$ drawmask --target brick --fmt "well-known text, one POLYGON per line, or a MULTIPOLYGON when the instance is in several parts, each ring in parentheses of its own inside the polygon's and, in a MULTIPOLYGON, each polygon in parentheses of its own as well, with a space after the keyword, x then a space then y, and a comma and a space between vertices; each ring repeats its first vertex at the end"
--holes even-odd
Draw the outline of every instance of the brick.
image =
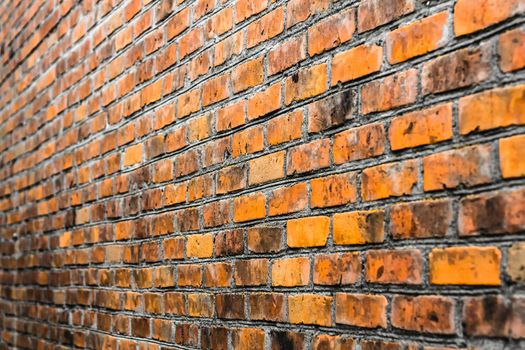
POLYGON ((502 21, 523 10, 521 0, 511 0, 507 1, 499 0, 492 1, 488 0, 474 1, 476 0, 458 0, 454 7, 454 33, 458 36, 473 33, 502 21))
POLYGON ((422 284, 422 278, 423 260, 419 250, 413 249, 401 249, 399 250, 371 250, 366 252, 366 281, 374 283, 399 284, 422 284))
POLYGON ((216 313, 218 318, 225 319, 241 319, 245 318, 245 309, 244 305, 245 301, 245 296, 241 294, 216 294, 215 299, 216 313))
POLYGON ((279 227, 265 226, 258 227, 248 228, 247 239, 248 249, 253 252, 258 253, 263 253, 276 252, 280 250, 283 230, 279 227))
POLYGON ((214 7, 215 9, 216 2, 212 0, 197 0, 194 7, 194 20, 197 20, 207 14, 213 11, 214 7))
POLYGON ((288 318, 290 323, 301 324, 309 324, 325 326, 331 326, 332 324, 330 311, 333 303, 333 298, 329 296, 310 294, 300 294, 298 295, 292 295, 288 296, 288 318))
POLYGON ((503 178, 525 177, 525 161, 522 156, 522 152, 525 148, 525 135, 519 135, 511 137, 499 139, 499 150, 500 168, 503 178))
POLYGON ((202 89, 202 102, 203 106, 207 106, 216 103, 225 99, 229 97, 229 86, 230 78, 229 74, 225 74, 209 80, 204 83, 202 89))
POLYGON ((267 142, 270 146, 288 142, 300 138, 302 134, 302 126, 304 122, 304 114, 302 110, 298 110, 273 118, 267 122, 267 142))
POLYGON ((502 71, 509 72, 524 68, 525 66, 525 32, 520 28, 508 31, 500 35, 498 43, 498 51, 500 59, 499 64, 502 71))
POLYGON ((355 107, 355 94, 353 90, 347 90, 347 91, 333 95, 319 101, 316 101, 308 105, 308 133, 314 133, 326 130, 344 123, 352 118, 355 107))
POLYGON ((358 28, 359 32, 364 32, 393 21, 402 16, 410 13, 414 11, 415 5, 413 0, 390 0, 386 3, 380 0, 366 0, 361 2, 358 8, 358 28))
POLYGON ((383 124, 375 123, 356 128, 349 129, 339 133, 334 136, 333 149, 333 155, 334 163, 339 164, 374 157, 383 154, 385 147, 386 136, 383 124))
POLYGON ((271 332, 270 330, 271 348, 273 350, 283 350, 288 348, 297 349, 303 349, 305 342, 305 335, 301 333, 290 331, 286 331, 272 330, 271 332))
POLYGON ((217 131, 223 131, 233 129, 244 124, 245 122, 245 113, 246 105, 245 101, 241 101, 236 103, 232 104, 218 110, 217 114, 216 125, 217 131))
POLYGON ((312 345, 312 350, 355 350, 355 340, 351 338, 342 336, 333 336, 325 334, 319 334, 314 337, 312 345))
POLYGON ((261 12, 268 7, 268 0, 257 1, 251 0, 237 0, 235 3, 235 12, 236 14, 235 19, 235 23, 241 22, 248 18, 261 12))
POLYGON ((343 52, 334 55, 332 63, 332 76, 331 85, 334 86, 341 82, 345 82, 357 79, 371 74, 377 72, 381 69, 383 57, 383 50, 381 46, 364 44, 343 52))
POLYGON ((214 263, 206 264, 204 267, 203 283, 205 287, 231 287, 233 279, 233 269, 232 264, 223 262, 214 263))
POLYGON ((177 114, 178 118, 183 118, 200 109, 201 90, 199 89, 194 89, 180 96, 177 100, 177 114))
POLYGON ((443 92, 474 85, 488 79, 492 73, 492 69, 490 65, 491 57, 490 47, 486 44, 478 47, 469 47, 437 58, 424 64, 422 72, 422 91, 424 95, 443 92))
POLYGON ((444 104, 419 111, 408 113, 393 119, 390 125, 389 132, 389 137, 392 150, 398 150, 436 143, 451 139, 453 134, 452 127, 452 104, 444 104))
POLYGON ((418 76, 415 70, 411 69, 387 77, 380 80, 377 80, 364 84, 361 89, 361 110, 363 114, 385 111, 410 104, 416 101, 417 93, 417 86, 418 76))
POLYGON ((204 227, 216 227, 228 224, 230 221, 230 216, 231 200, 225 200, 223 201, 218 201, 207 204, 203 207, 203 217, 204 227))
POLYGON ((525 119, 524 115, 525 107, 525 100, 522 95, 525 90, 525 85, 520 85, 503 88, 490 90, 473 95, 461 98, 459 101, 459 130, 462 135, 507 126, 525 124, 525 119))
POLYGON ((233 230, 222 232, 216 235, 215 240, 215 254, 217 257, 226 256, 230 256, 242 254, 244 250, 244 235, 243 230, 237 229, 233 230))
POLYGON ((409 24, 393 31, 388 34, 386 38, 387 53, 388 61, 392 64, 402 62, 414 57, 426 54, 435 50, 446 44, 447 38, 447 27, 449 19, 448 12, 444 11, 409 24))
POLYGON ((191 293, 187 295, 188 305, 188 315, 192 317, 212 317, 214 312, 213 305, 212 295, 207 293, 191 293))
POLYGON ((251 23, 247 28, 247 37, 246 42, 247 48, 253 47, 278 35, 283 32, 284 26, 284 15, 282 7, 279 7, 265 15, 259 19, 251 23))
POLYGON ((250 160, 249 163, 249 176, 248 181, 250 185, 263 183, 276 180, 284 177, 284 158, 285 154, 284 151, 274 153, 250 160))
POLYGON ((124 155, 124 166, 131 166, 135 164, 140 163, 142 160, 142 144, 135 144, 137 145, 129 146, 126 150, 126 151, 124 155))
POLYGON ((308 217, 290 220, 287 221, 287 243, 289 247, 294 248, 314 247, 325 246, 327 241, 330 228, 330 221, 329 217, 323 216, 319 216, 315 217, 308 217))
POLYGON ((336 323, 346 324, 359 327, 374 328, 386 328, 387 324, 386 309, 388 303, 385 297, 380 295, 356 294, 336 293, 336 323))
POLYGON ((196 57, 190 61, 189 70, 189 76, 192 81, 195 80, 201 76, 205 75, 211 68, 211 59, 212 56, 211 49, 200 54, 196 57))
POLYGON ((182 36, 178 43, 179 49, 179 59, 181 60, 190 54, 194 52, 200 48, 204 45, 204 37, 202 28, 196 28, 182 36))
POLYGON ((258 152, 264 149, 264 134, 262 126, 256 126, 238 132, 233 135, 232 140, 232 157, 236 158, 237 157, 244 155, 258 152))
POLYGON ((428 156, 423 159, 424 187, 424 191, 432 191, 450 188, 455 188, 461 185, 466 187, 470 187, 491 182, 493 176, 491 170, 492 157, 489 145, 476 145, 439 153, 428 156))
POLYGON ((167 36, 168 40, 170 40, 182 33, 185 29, 189 27, 189 23, 190 19, 189 15, 190 11, 190 7, 186 7, 186 8, 177 13, 175 16, 168 20, 166 24, 166 28, 167 36))
POLYGON ((232 342, 234 350, 263 350, 265 342, 265 333, 263 329, 251 328, 245 328, 241 329, 235 330, 232 333, 232 342))
POLYGON ((355 173, 351 172, 313 179, 310 182, 311 189, 310 206, 312 208, 327 207, 341 205, 356 201, 357 197, 356 181, 357 177, 355 173))
POLYGON ((501 281, 500 276, 501 254, 500 250, 494 247, 464 247, 434 248, 429 255, 430 282, 434 284, 479 285, 500 285, 501 281))
POLYGON ((320 139, 306 144, 289 149, 287 159, 287 175, 299 174, 328 167, 330 164, 330 145, 328 139, 320 139))
POLYGON ((308 201, 308 196, 306 183, 299 183, 294 185, 274 190, 268 197, 268 215, 271 216, 279 215, 301 211, 307 207, 308 201))
POLYGON ((514 244, 508 248, 507 259, 507 263, 506 272, 512 281, 518 283, 523 284, 525 281, 525 243, 519 242, 514 244))
POLYGON ((447 297, 433 296, 421 296, 413 297, 397 295, 392 299, 392 325, 397 328, 425 333, 448 334, 455 334, 456 329, 454 324, 455 304, 453 300, 447 297))
POLYGON ((244 42, 244 31, 239 31, 234 34, 226 38, 215 45, 214 50, 214 65, 217 66, 221 65, 229 59, 235 56, 240 54, 243 48, 244 42))
POLYGON ((303 100, 320 94, 327 90, 327 64, 320 64, 298 71, 284 81, 284 87, 285 103, 288 105, 295 101, 303 100))
POLYGON ((197 234, 195 235, 191 235, 187 237, 186 250, 187 257, 206 258, 212 257, 213 251, 213 235, 209 234, 197 234))
POLYGON ((310 269, 309 258, 298 257, 296 258, 284 258, 273 261, 271 275, 272 286, 281 286, 285 287, 302 286, 307 285, 309 281, 310 269))
POLYGON ((252 293, 249 297, 250 315, 250 319, 255 320, 282 322, 286 320, 285 311, 285 298, 283 293, 252 293))
POLYGON ((370 211, 360 211, 344 213, 338 213, 333 216, 333 236, 334 244, 341 245, 357 244, 380 243, 384 241, 384 212, 381 210, 374 210, 370 211))
POLYGON ((264 80, 264 76, 263 57, 261 57, 248 61, 247 62, 237 66, 232 70, 231 76, 233 91, 236 93, 246 90, 250 88, 261 84, 264 80))
POLYGON ((412 194, 417 183, 418 173, 417 164, 417 160, 409 160, 398 163, 389 163, 365 169, 362 173, 361 178, 361 196, 365 201, 369 201, 412 194))
POLYGON ((465 333, 471 336, 481 335, 487 337, 507 337, 510 333, 510 324, 512 312, 512 305, 500 295, 486 295, 488 296, 466 298, 463 308, 462 317, 465 333))
POLYGON ((281 72, 295 65, 306 58, 305 48, 306 46, 306 38, 303 34, 302 36, 293 37, 280 43, 268 53, 268 75, 270 76, 281 72))
POLYGON ((199 287, 202 283, 202 270, 201 265, 195 264, 188 264, 184 265, 178 265, 178 287, 187 286, 199 287))
POLYGON ((288 29, 298 23, 305 21, 312 16, 323 12, 327 10, 330 2, 327 0, 292 0, 288 2, 286 11, 287 13, 286 23, 288 29))
POLYGON ((281 83, 276 84, 272 85, 268 88, 257 93, 248 99, 248 112, 247 110, 249 120, 254 120, 269 114, 277 110, 281 107, 281 83))
POLYGON ((227 32, 232 29, 233 23, 233 9, 230 7, 228 7, 223 9, 209 19, 206 23, 206 30, 205 35, 208 40, 216 37, 227 32))
POLYGON ((315 255, 314 262, 313 282, 317 285, 345 285, 357 283, 360 279, 361 272, 362 268, 359 253, 352 253, 330 254, 315 255))
POLYGON ((449 228, 452 223, 453 215, 451 201, 446 199, 441 199, 437 200, 427 200, 415 202, 395 204, 390 208, 390 231, 394 239, 415 239, 435 237, 445 237, 449 232, 449 228))
POLYGON ((264 218, 266 214, 266 196, 262 193, 256 193, 252 194, 246 195, 234 198, 234 222, 241 222, 264 218))
POLYGON ((218 173, 217 178, 217 188, 216 190, 217 194, 223 194, 242 189, 246 187, 246 169, 244 165, 238 166, 232 166, 221 169, 218 173))
POLYGON ((267 283, 268 275, 268 259, 251 259, 249 260, 240 260, 235 262, 235 282, 236 286, 255 286, 264 285, 267 283))
POLYGON ((313 56, 338 46, 348 41, 352 38, 356 26, 355 21, 355 11, 351 9, 338 14, 334 15, 327 19, 314 25, 308 29, 308 52, 310 56, 313 56))

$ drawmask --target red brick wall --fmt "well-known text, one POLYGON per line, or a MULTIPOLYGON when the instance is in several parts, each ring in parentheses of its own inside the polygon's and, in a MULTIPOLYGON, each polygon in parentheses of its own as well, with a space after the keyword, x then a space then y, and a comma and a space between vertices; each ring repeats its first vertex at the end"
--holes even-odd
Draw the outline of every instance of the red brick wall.
POLYGON ((525 21, 523 0, 61 0, 13 0, 0 3, 0 349, 149 349, 349 350, 525 349, 525 21))

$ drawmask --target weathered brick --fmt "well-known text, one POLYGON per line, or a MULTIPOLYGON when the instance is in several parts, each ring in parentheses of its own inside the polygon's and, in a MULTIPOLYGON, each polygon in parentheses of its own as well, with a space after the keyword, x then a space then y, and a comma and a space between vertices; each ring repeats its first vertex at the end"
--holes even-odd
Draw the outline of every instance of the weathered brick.
POLYGON ((273 75, 283 71, 303 60, 306 58, 305 50, 306 42, 306 36, 297 36, 282 42, 268 53, 268 75, 273 75))
POLYGON ((351 49, 347 51, 336 54, 332 62, 332 74, 331 85, 334 86, 341 82, 345 82, 357 79, 378 71, 381 69, 383 57, 383 50, 381 46, 364 44, 351 49))
POLYGON ((323 216, 318 216, 316 217, 308 217, 290 220, 287 223, 287 242, 288 246, 294 248, 313 247, 326 245, 330 227, 330 221, 329 217, 323 216))
POLYGON ((251 259, 249 260, 242 260, 236 261, 235 266, 235 280, 236 286, 253 286, 264 285, 267 283, 268 275, 268 259, 251 259))
POLYGON ((357 283, 360 279, 361 271, 362 270, 360 258, 358 253, 343 253, 341 254, 334 254, 316 255, 314 259, 314 271, 313 278, 314 284, 323 285, 344 285, 357 283))
POLYGON ((451 201, 446 199, 438 200, 427 200, 415 202, 395 204, 390 208, 390 231, 394 239, 407 239, 437 237, 443 237, 447 235, 453 218, 452 205, 451 201))
POLYGON ((234 198, 234 222, 241 222, 253 220, 258 219, 265 217, 266 213, 266 196, 262 193, 256 193, 252 194, 246 195, 234 198))
POLYGON ((399 250, 371 250, 366 252, 366 280, 375 283, 413 284, 422 284, 423 260, 420 251, 415 249, 401 249, 399 250))
POLYGON ((521 0, 482 0, 478 1, 474 0, 458 0, 454 7, 454 33, 458 36, 472 33, 502 21, 523 10, 521 0))
POLYGON ((253 159, 249 161, 249 173, 248 182, 250 185, 263 183, 276 180, 284 177, 284 162, 285 152, 283 151, 270 154, 257 158, 253 159))
POLYGON ((483 285, 499 285, 501 282, 500 276, 501 254, 500 250, 494 247, 466 247, 434 248, 429 255, 430 281, 433 284, 483 285))
POLYGON ((307 207, 308 202, 307 198, 308 196, 306 183, 299 183, 292 186, 276 189, 269 195, 268 202, 268 215, 271 216, 279 215, 301 211, 307 207))
POLYGON ((295 101, 300 101, 323 93, 327 88, 327 64, 319 64, 319 65, 298 71, 284 81, 284 89, 285 103, 288 105, 295 101))
POLYGON ((328 139, 320 139, 306 144, 289 149, 287 159, 287 175, 298 174, 320 169, 328 167, 330 164, 330 145, 328 139))
POLYGON ((361 195, 364 200, 367 201, 400 196, 413 193, 414 188, 417 184, 418 172, 416 160, 409 160, 399 163, 389 163, 365 169, 361 176, 361 195))
POLYGON ((504 33, 499 37, 498 46, 498 51, 500 59, 500 67, 502 71, 509 72, 524 68, 525 66, 525 32, 521 29, 518 28, 504 33))
POLYGON ((257 320, 281 322, 285 320, 285 299, 284 294, 278 293, 252 293, 249 298, 250 312, 250 318, 253 320, 257 320))
POLYGON ((248 119, 253 120, 264 116, 279 109, 281 106, 281 83, 277 83, 257 93, 248 99, 248 119))
POLYGON ((524 177, 525 175, 525 159, 521 156, 523 151, 525 148, 525 135, 519 135, 511 137, 505 138, 499 140, 499 150, 500 168, 503 178, 524 177))
POLYGON ((374 328, 380 327, 385 329, 387 325, 386 307, 388 303, 385 297, 380 295, 354 294, 336 293, 336 323, 340 323, 359 327, 374 328))
POLYGON ((309 258, 300 257, 296 258, 284 258, 273 261, 271 275, 272 286, 282 286, 286 287, 301 286, 307 285, 309 281, 310 269, 309 258))
POLYGON ((386 136, 383 124, 375 123, 356 128, 350 129, 337 134, 334 137, 333 148, 333 159, 336 164, 342 164, 347 162, 369 158, 383 154, 385 147, 386 136))
POLYGON ((352 8, 341 13, 334 15, 327 19, 313 26, 308 29, 308 52, 310 56, 321 53, 325 51, 333 48, 351 39, 355 30, 355 12, 352 8))
POLYGON ((310 207, 313 208, 334 206, 341 205, 356 201, 357 197, 356 181, 357 177, 355 173, 351 172, 352 173, 346 173, 323 177, 321 178, 312 179, 310 183, 311 188, 310 207))
POLYGON ((297 295, 292 295, 288 296, 288 318, 290 323, 305 324, 309 324, 325 326, 331 326, 332 324, 330 310, 332 306, 333 300, 332 296, 328 296, 313 294, 301 294, 297 295))
POLYGON ((304 114, 301 110, 297 110, 272 119, 267 123, 267 141, 270 146, 280 144, 300 138, 302 134, 302 127, 304 120, 304 114))
POLYGON ((253 22, 247 27, 247 47, 250 48, 255 46, 259 44, 276 36, 282 32, 284 28, 284 13, 282 7, 279 7, 261 18, 253 22))
POLYGON ((340 245, 378 243, 384 242, 384 212, 381 210, 376 210, 372 211, 360 211, 344 213, 338 213, 333 216, 333 236, 334 244, 340 245))
POLYGON ((353 90, 347 90, 347 91, 333 95, 319 101, 316 101, 308 105, 308 132, 313 133, 323 131, 342 124, 347 120, 352 119, 355 106, 355 94, 353 90))
POLYGON ((447 297, 431 296, 423 296, 411 297, 396 295, 392 301, 392 325, 397 328, 427 333, 450 334, 454 334, 456 330, 454 322, 455 304, 453 300, 447 297))

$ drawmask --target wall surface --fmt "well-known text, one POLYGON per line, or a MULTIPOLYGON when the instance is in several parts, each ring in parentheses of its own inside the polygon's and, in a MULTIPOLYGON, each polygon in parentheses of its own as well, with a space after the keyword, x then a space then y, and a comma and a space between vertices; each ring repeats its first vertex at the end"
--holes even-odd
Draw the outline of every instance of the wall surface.
POLYGON ((66 0, 13 0, 0 3, 0 349, 89 349, 362 350, 525 349, 525 0, 66 0))

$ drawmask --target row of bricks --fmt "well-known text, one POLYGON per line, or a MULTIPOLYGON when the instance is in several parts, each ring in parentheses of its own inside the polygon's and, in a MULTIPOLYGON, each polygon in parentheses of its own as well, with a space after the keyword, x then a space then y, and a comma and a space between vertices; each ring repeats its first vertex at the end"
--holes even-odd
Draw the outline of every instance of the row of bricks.
MULTIPOLYGON (((98 292, 95 300, 92 304, 89 298, 90 294, 77 291, 69 301, 73 304, 83 306, 95 305, 115 310, 122 310, 169 316, 186 316, 194 318, 215 318, 227 320, 237 319, 323 326, 331 327, 337 324, 365 328, 392 328, 415 332, 441 334, 457 334, 459 328, 455 321, 456 312, 463 305, 461 315, 464 333, 469 336, 525 338, 525 326, 521 317, 525 309, 525 298, 518 296, 506 297, 497 295, 466 297, 459 302, 450 297, 429 295, 419 296, 394 295, 389 301, 384 295, 339 293, 334 296, 318 294, 299 294, 287 295, 280 293, 219 294, 199 293, 191 293, 185 294, 173 292, 163 294, 153 293, 140 294, 131 292, 119 295, 114 292, 98 292)), ((84 326, 120 334, 157 339, 168 342, 173 340, 173 326, 178 327, 172 320, 135 316, 116 314, 112 315, 98 311, 84 310, 84 326)), ((44 319, 50 319, 52 314, 40 315, 44 319)))
MULTIPOLYGON (((253 286, 292 287, 316 285, 320 286, 361 284, 362 275, 367 283, 420 285, 425 283, 425 267, 428 263, 429 283, 433 285, 452 285, 497 286, 502 284, 501 272, 503 263, 501 249, 494 246, 452 246, 444 248, 433 248, 427 253, 417 249, 370 249, 362 254, 355 252, 333 253, 319 253, 311 257, 301 256, 268 259, 264 258, 240 259, 229 261, 193 263, 151 267, 129 268, 120 267, 79 269, 77 276, 72 276, 69 271, 53 271, 21 272, 15 275, 6 272, 1 274, 2 281, 13 283, 34 283, 54 286, 80 284, 146 289, 153 288, 185 287, 224 288, 253 286)), ((511 281, 518 282, 525 280, 523 259, 525 255, 524 243, 516 243, 508 249, 506 269, 506 274, 511 281)), ((13 289, 12 298, 19 300, 26 297, 26 287, 13 289)), ((73 251, 70 256, 77 265, 88 264, 80 253, 73 251)), ((62 254, 63 260, 68 260, 67 255, 62 254)), ((163 243, 172 243, 171 238, 163 243)), ((166 250, 165 254, 171 254, 171 250, 166 250)), ((159 253, 155 250, 152 255, 159 253)))
MULTIPOLYGON (((445 58, 441 57, 434 62, 430 62, 429 74, 431 87, 429 92, 439 92, 473 84, 487 78, 490 72, 489 61, 488 57, 489 53, 485 48, 479 48, 459 51, 449 55, 445 58), (464 76, 437 82, 432 81, 442 67, 453 65, 461 65, 463 61, 469 61, 473 62, 472 69, 468 72, 460 73, 464 76), (477 74, 482 70, 485 74, 477 74)), ((287 103, 297 99, 301 99, 306 98, 324 91, 325 87, 316 86, 327 80, 318 74, 326 73, 326 66, 322 65, 298 73, 299 77, 303 77, 304 82, 295 82, 296 77, 290 77, 284 85, 289 87, 290 97, 285 92, 285 100, 287 103), (306 91, 301 84, 311 87, 311 91, 306 91)), ((233 91, 241 91, 248 87, 235 88, 235 81, 252 86, 262 83, 263 79, 263 68, 261 60, 256 59, 245 63, 234 70, 237 72, 232 72, 232 78, 234 81, 233 91)), ((366 51, 377 52, 374 48, 365 45, 353 49, 348 52, 344 53, 345 57, 341 58, 341 65, 343 70, 342 74, 350 76, 333 80, 336 82, 354 79, 381 69, 372 67, 370 71, 358 73, 348 71, 347 67, 356 65, 347 64, 357 57, 361 57, 363 54, 367 57, 366 51)), ((503 48, 504 53, 501 54, 507 61, 514 62, 512 67, 507 70, 512 70, 520 68, 519 61, 517 64, 515 57, 519 57, 519 45, 507 44, 522 40, 519 37, 524 35, 517 30, 508 34, 500 44, 503 48)), ((154 101, 162 97, 162 81, 158 81, 144 89, 141 93, 144 98, 139 98, 138 103, 133 102, 132 104, 138 107, 150 102, 148 98, 153 97, 154 101)), ((226 88, 220 84, 216 83, 224 80, 221 76, 206 83, 210 87, 206 89, 203 84, 203 104, 206 105, 207 95, 220 96, 224 97, 225 93, 215 91, 215 88, 226 88), (208 90, 209 94, 204 92, 208 90)), ((190 106, 184 111, 180 111, 183 117, 185 113, 191 113, 194 108, 190 106)), ((180 97, 183 101, 196 96, 189 95, 180 97)), ((173 76, 170 76, 165 82, 174 80, 173 76)), ((337 74, 337 69, 332 67, 333 74, 337 74)), ((167 87, 168 92, 172 91, 173 87, 167 87)), ((371 107, 370 111, 376 110, 376 107, 371 107)), ((195 90, 189 93, 195 95, 195 90)), ((336 57, 333 64, 336 64, 336 57)), ((362 109, 366 111, 368 107, 362 109)), ((122 101, 121 105, 126 104, 122 101)), ((181 80, 179 76, 177 81, 181 80)))

